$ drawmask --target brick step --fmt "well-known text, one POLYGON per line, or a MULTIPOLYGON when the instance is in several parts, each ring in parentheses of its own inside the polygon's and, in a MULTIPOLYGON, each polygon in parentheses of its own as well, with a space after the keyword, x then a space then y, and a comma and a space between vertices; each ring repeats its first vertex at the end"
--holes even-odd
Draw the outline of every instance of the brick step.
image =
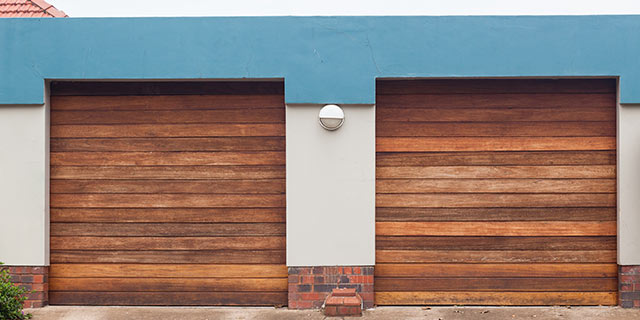
POLYGON ((325 316, 362 316, 362 308, 363 306, 362 299, 355 289, 351 288, 340 288, 336 289, 333 289, 331 293, 324 302, 324 312, 325 316))

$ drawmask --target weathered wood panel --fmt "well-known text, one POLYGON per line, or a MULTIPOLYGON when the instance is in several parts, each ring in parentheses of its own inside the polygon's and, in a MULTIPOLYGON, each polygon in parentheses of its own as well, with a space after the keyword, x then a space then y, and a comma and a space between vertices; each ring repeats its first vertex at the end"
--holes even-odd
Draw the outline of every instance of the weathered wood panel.
POLYGON ((53 82, 52 87, 51 112, 51 237, 50 304, 93 305, 287 305, 287 284, 285 226, 285 123, 283 82, 127 82, 53 82))
POLYGON ((529 79, 475 79, 441 80, 384 80, 377 83, 376 116, 376 303, 406 305, 416 304, 537 305, 601 305, 616 304, 617 285, 616 254, 616 84, 614 79, 571 79, 551 80, 529 79))

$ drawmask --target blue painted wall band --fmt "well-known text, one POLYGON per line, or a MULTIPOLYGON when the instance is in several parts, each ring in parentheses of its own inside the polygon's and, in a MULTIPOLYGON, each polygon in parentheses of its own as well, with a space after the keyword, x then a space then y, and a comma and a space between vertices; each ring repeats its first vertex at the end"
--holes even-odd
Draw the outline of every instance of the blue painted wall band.
POLYGON ((640 16, 487 16, 483 17, 250 17, 216 18, 124 18, 0 19, 0 104, 42 104, 44 79, 177 79, 284 78, 286 103, 375 103, 375 79, 381 77, 552 77, 619 76, 622 103, 640 103, 640 16))

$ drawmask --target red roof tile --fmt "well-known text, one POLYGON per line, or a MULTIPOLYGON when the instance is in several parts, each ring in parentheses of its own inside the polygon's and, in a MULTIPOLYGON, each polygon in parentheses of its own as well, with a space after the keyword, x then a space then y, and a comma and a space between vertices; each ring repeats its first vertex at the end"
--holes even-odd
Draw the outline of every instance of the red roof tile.
POLYGON ((57 9, 50 4, 43 0, 0 0, 0 18, 5 17, 68 17, 64 12, 57 9))

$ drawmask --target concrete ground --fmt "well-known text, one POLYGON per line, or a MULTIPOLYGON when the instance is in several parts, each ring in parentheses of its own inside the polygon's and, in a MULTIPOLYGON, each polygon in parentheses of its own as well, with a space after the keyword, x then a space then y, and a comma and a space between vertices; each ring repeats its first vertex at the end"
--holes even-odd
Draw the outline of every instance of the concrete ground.
MULTIPOLYGON (((50 306, 43 308, 26 310, 34 315, 33 320, 52 320, 56 319, 77 320, 83 319, 92 320, 120 319, 165 320, 190 319, 203 320, 225 319, 242 320, 280 320, 299 319, 318 320, 327 318, 318 310, 310 311, 296 311, 283 308, 278 309, 268 308, 200 307, 196 308, 186 307, 82 307, 50 306)), ((640 309, 623 309, 615 307, 478 307, 380 307, 365 311, 363 319, 415 319, 438 320, 468 320, 533 319, 537 320, 546 319, 579 320, 598 319, 640 320, 640 309)))

